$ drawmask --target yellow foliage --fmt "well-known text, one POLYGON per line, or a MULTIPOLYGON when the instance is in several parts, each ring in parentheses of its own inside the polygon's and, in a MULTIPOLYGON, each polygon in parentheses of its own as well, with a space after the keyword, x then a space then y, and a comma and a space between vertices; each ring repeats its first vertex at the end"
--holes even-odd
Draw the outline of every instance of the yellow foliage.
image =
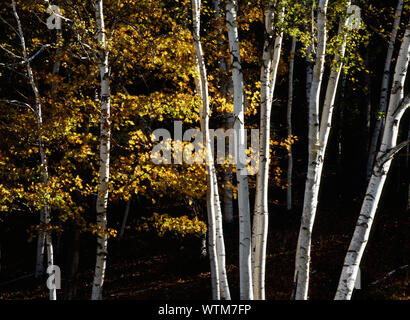
POLYGON ((171 217, 167 214, 162 214, 154 213, 151 217, 147 218, 143 217, 137 228, 138 231, 153 231, 157 233, 159 237, 163 237, 166 233, 177 237, 184 237, 187 235, 193 235, 198 237, 206 233, 207 229, 206 224, 198 219, 197 216, 190 220, 187 216, 175 217, 171 217))

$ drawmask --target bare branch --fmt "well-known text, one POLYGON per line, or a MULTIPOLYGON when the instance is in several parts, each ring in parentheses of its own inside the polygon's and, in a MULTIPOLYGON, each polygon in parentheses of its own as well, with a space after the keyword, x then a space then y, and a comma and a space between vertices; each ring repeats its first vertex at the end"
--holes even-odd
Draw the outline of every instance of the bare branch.
MULTIPOLYGON (((26 59, 25 60, 24 57, 20 57, 18 58, 23 58, 23 59, 24 60, 14 63, 7 64, 1 63, 0 62, 0 66, 6 67, 7 66, 11 67, 12 66, 22 65, 26 64, 30 62, 36 57, 46 48, 50 47, 52 45, 48 44, 44 44, 46 45, 42 45, 42 47, 34 54, 30 57, 26 59)), ((4 47, 3 49, 5 49, 4 47)))
POLYGON ((403 148, 409 144, 410 144, 410 139, 405 141, 404 141, 392 148, 386 151, 386 153, 382 155, 378 158, 376 162, 376 166, 380 168, 383 164, 392 158, 403 148))
POLYGON ((11 51, 1 45, 0 46, 1 50, 2 49, 14 57, 19 59, 23 59, 23 57, 22 57, 18 55, 17 55, 11 51))
POLYGON ((0 102, 3 102, 11 105, 15 105, 16 106, 29 108, 37 117, 37 114, 35 110, 30 106, 32 105, 27 104, 27 103, 16 100, 14 100, 0 99, 0 102))
POLYGON ((410 94, 407 94, 399 103, 396 109, 393 113, 393 117, 394 117, 401 112, 410 106, 410 94))

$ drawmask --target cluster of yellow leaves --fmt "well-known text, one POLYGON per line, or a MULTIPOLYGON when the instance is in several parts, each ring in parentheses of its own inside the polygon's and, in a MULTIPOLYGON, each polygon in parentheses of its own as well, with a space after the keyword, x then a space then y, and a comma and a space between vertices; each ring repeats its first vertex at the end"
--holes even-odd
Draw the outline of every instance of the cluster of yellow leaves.
POLYGON ((95 224, 89 224, 89 228, 88 226, 89 232, 90 230, 92 234, 97 235, 100 237, 104 237, 105 236, 108 238, 117 236, 117 230, 112 228, 103 229, 102 227, 95 224))
POLYGON ((197 216, 190 220, 187 216, 175 217, 171 217, 167 214, 162 214, 154 213, 151 217, 147 218, 143 217, 140 223, 137 227, 137 231, 153 231, 157 233, 159 237, 163 237, 166 233, 178 237, 184 237, 188 235, 200 236, 206 233, 207 229, 206 224, 198 219, 197 216))

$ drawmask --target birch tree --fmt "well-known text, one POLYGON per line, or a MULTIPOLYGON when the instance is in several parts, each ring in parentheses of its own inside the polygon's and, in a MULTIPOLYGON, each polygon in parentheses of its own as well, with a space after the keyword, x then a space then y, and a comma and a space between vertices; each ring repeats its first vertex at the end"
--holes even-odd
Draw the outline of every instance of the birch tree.
MULTIPOLYGON (((41 96, 31 67, 31 62, 42 50, 45 46, 32 56, 29 57, 21 22, 17 10, 15 0, 12 0, 12 6, 13 14, 17 24, 17 28, 16 32, 19 38, 22 49, 22 56, 13 54, 14 57, 22 58, 21 64, 25 65, 28 80, 35 99, 35 108, 29 107, 33 110, 36 117, 38 132, 38 141, 42 179, 45 188, 47 186, 49 178, 48 165, 48 161, 43 138, 43 122, 41 96)), ((43 193, 44 204, 40 211, 40 228, 37 245, 37 253, 36 270, 35 275, 38 276, 44 272, 44 265, 43 267, 45 253, 43 248, 45 247, 47 251, 47 267, 54 265, 54 259, 52 239, 50 231, 47 230, 51 220, 50 212, 51 210, 48 200, 48 193, 43 193)), ((50 300, 57 300, 56 288, 51 288, 49 295, 50 300)))
MULTIPOLYGON (((256 180, 256 187, 255 204, 252 231, 252 254, 254 299, 265 299, 265 276, 266 254, 268 226, 268 190, 270 142, 270 121, 273 95, 276 81, 277 70, 279 64, 283 34, 282 30, 275 38, 275 21, 274 13, 276 3, 269 2, 265 14, 265 23, 264 42, 261 72, 261 96, 260 123, 259 168, 256 180)), ((283 22, 284 14, 284 8, 282 8, 279 20, 283 22)))
POLYGON ((110 105, 110 88, 109 53, 104 20, 103 5, 103 0, 96 0, 94 4, 97 33, 98 49, 97 56, 100 75, 101 99, 100 141, 100 161, 98 190, 96 206, 97 220, 97 247, 95 271, 94 276, 91 299, 96 300, 102 299, 102 289, 105 275, 107 254, 107 216, 110 158, 111 130, 111 122, 110 118, 111 114, 110 105))
POLYGON ((199 88, 199 93, 203 104, 201 110, 201 129, 203 137, 206 164, 207 178, 207 202, 208 224, 208 250, 210 259, 212 292, 212 297, 214 300, 225 299, 230 299, 230 295, 225 266, 225 252, 222 225, 222 217, 219 199, 217 178, 214 164, 209 126, 210 111, 209 106, 209 98, 207 76, 200 35, 200 24, 201 0, 192 0, 193 27, 193 35, 196 55, 195 59, 198 75, 197 84, 199 88))
POLYGON ((379 112, 378 117, 376 121, 371 140, 368 159, 367 168, 367 179, 370 179, 378 145, 380 140, 384 122, 383 118, 386 113, 388 102, 388 95, 389 93, 388 88, 390 84, 391 65, 393 54, 395 44, 400 23, 404 0, 398 0, 397 6, 396 8, 394 21, 392 30, 388 45, 388 48, 386 56, 383 75, 380 94, 379 105, 379 112))
POLYGON ((319 119, 320 93, 324 68, 324 63, 326 50, 327 34, 326 17, 328 0, 320 0, 318 8, 318 16, 317 21, 318 39, 317 52, 310 95, 309 108, 309 124, 308 169, 305 187, 303 211, 296 252, 294 281, 295 285, 295 300, 306 300, 308 295, 311 237, 316 213, 321 177, 325 156, 328 139, 331 127, 334 104, 337 88, 341 72, 346 45, 346 34, 344 30, 349 20, 346 18, 340 22, 339 27, 338 35, 343 37, 341 44, 337 51, 333 60, 337 63, 332 66, 328 83, 320 123, 319 119))
POLYGON ((240 298, 247 300, 253 299, 252 284, 251 253, 251 227, 249 197, 247 171, 245 162, 246 156, 246 138, 244 124, 244 101, 243 78, 241 63, 237 22, 237 6, 238 4, 236 0, 228 0, 226 3, 226 17, 228 33, 231 61, 234 101, 234 119, 235 141, 235 151, 236 173, 238 192, 239 226, 239 259, 240 281, 240 298))
POLYGON ((397 59, 388 107, 381 145, 375 162, 370 180, 368 185, 354 233, 349 246, 344 262, 335 298, 335 300, 348 300, 351 298, 362 257, 368 241, 371 228, 386 178, 390 168, 393 156, 397 153, 410 142, 409 140, 403 142, 397 145, 397 140, 400 121, 404 113, 410 105, 410 95, 404 96, 404 88, 410 57, 410 22, 409 20, 397 59))

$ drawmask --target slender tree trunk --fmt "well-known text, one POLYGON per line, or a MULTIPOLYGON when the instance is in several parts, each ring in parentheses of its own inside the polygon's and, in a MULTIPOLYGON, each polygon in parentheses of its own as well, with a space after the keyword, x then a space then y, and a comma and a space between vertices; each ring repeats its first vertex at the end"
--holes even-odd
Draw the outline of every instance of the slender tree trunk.
POLYGON ((246 163, 246 140, 244 124, 244 102, 243 79, 241 64, 237 22, 237 0, 228 0, 226 3, 226 17, 230 49, 234 95, 234 117, 236 174, 238 189, 239 228, 239 255, 240 285, 240 298, 247 300, 253 299, 252 282, 251 255, 251 226, 248 185, 248 181, 246 163))
MULTIPOLYGON (((344 56, 346 44, 346 35, 343 36, 343 41, 334 58, 336 65, 332 68, 327 86, 326 94, 320 123, 319 120, 320 89, 324 70, 324 64, 326 45, 326 22, 327 0, 320 0, 318 10, 318 46, 310 97, 309 110, 309 156, 307 177, 305 187, 304 204, 296 254, 295 274, 294 278, 296 291, 295 296, 295 300, 306 300, 308 296, 309 276, 311 241, 311 237, 316 213, 321 177, 325 156, 326 149, 331 126, 335 97, 342 67, 342 61, 344 56)), ((347 19, 339 24, 339 33, 341 35, 348 21, 347 19)))
POLYGON ((372 174, 372 170, 375 159, 379 141, 380 141, 383 127, 384 123, 384 119, 388 103, 388 88, 390 84, 391 65, 394 48, 400 23, 404 0, 398 0, 391 36, 389 42, 385 63, 384 67, 384 71, 382 80, 381 89, 379 111, 376 121, 375 126, 371 140, 369 155, 367 166, 367 179, 369 180, 372 174))
MULTIPOLYGON (((293 90, 294 82, 293 84, 294 65, 296 45, 296 38, 293 36, 292 41, 289 65, 289 71, 288 94, 287 117, 288 135, 288 139, 291 139, 292 135, 292 114, 293 94, 293 90)), ((293 166, 293 162, 292 145, 290 145, 288 152, 288 159, 287 182, 287 209, 288 211, 292 210, 292 182, 293 166)))
MULTIPOLYGON (((46 234, 40 231, 37 241, 37 249, 36 262, 35 277, 37 278, 43 275, 45 270, 44 269, 44 260, 46 241, 46 234)), ((52 75, 58 75, 61 62, 62 61, 56 60, 53 66, 52 75)), ((45 221, 47 216, 47 209, 45 208, 41 210, 40 217, 40 221, 45 221)), ((61 34, 61 30, 57 30, 57 40, 58 46, 61 39, 62 35, 61 34)), ((51 91, 54 94, 56 86, 54 80, 51 85, 52 88, 51 91)), ((53 247, 47 249, 50 253, 53 251, 53 247)), ((61 49, 58 47, 56 53, 57 56, 61 49)), ((51 247, 52 245, 51 241, 50 243, 51 247)))
MULTIPOLYGON (((220 293, 221 299, 225 300, 229 300, 231 299, 229 286, 227 277, 226 268, 226 258, 224 238, 223 231, 223 220, 221 208, 220 203, 216 171, 216 170, 213 164, 212 174, 213 172, 213 180, 215 185, 214 192, 214 198, 216 235, 216 240, 217 256, 219 277, 220 293)), ((213 156, 212 159, 213 162, 213 156)))
POLYGON ((389 171, 393 156, 402 148, 406 146, 410 141, 396 145, 399 126, 401 118, 405 111, 410 105, 410 94, 404 98, 404 87, 410 56, 410 21, 409 21, 397 60, 386 119, 386 124, 384 128, 382 141, 367 189, 353 236, 348 251, 346 255, 335 298, 335 300, 350 300, 353 291, 360 264, 369 236, 371 228, 386 178, 389 171))
POLYGON ((316 162, 314 162, 319 150, 319 106, 320 90, 324 69, 324 65, 326 45, 326 26, 327 0, 319 0, 317 24, 318 34, 317 36, 318 40, 317 52, 309 98, 309 120, 308 135, 309 141, 308 154, 308 170, 305 188, 304 205, 302 218, 297 247, 295 263, 295 274, 294 278, 295 286, 295 300, 306 300, 308 291, 310 254, 311 236, 311 231, 313 228, 314 214, 316 211, 316 201, 318 194, 318 187, 312 189, 314 185, 318 185, 318 177, 316 174, 316 162))
MULTIPOLYGON (((226 270, 226 258, 223 227, 223 217, 222 213, 217 180, 216 170, 214 167, 213 176, 216 186, 214 190, 215 196, 215 205, 216 238, 217 256, 221 299, 230 300, 230 292, 226 270)), ((218 20, 220 17, 220 4, 219 0, 214 0, 215 16, 218 20)), ((227 69, 224 59, 220 56, 218 63, 221 71, 226 71, 227 69)), ((230 207, 233 211, 232 204, 232 197, 225 203, 224 201, 224 210, 226 214, 230 207)), ((229 190, 232 194, 231 184, 227 185, 224 184, 224 197, 228 196, 229 190)), ((231 166, 224 173, 224 179, 232 179, 231 166)), ((221 37, 218 37, 218 45, 222 47, 222 41, 221 37)), ((222 30, 217 30, 220 35, 222 30)), ((208 87, 207 81, 205 81, 206 86, 208 87)), ((222 93, 226 95, 226 90, 222 93)), ((232 212, 229 213, 232 217, 232 212)))
POLYGON ((204 139, 207 176, 207 201, 208 223, 208 244, 211 270, 212 298, 218 301, 221 297, 224 299, 230 299, 230 295, 225 267, 225 252, 222 225, 222 218, 219 200, 218 185, 212 151, 211 138, 209 128, 209 115, 210 117, 208 87, 206 70, 200 37, 200 22, 201 0, 192 0, 193 26, 193 34, 196 53, 196 63, 199 78, 196 80, 203 103, 201 110, 201 129, 204 139))
MULTIPOLYGON (((274 91, 281 50, 283 33, 282 31, 275 37, 274 24, 274 12, 276 3, 269 2, 265 15, 265 36, 261 72, 261 94, 260 127, 259 169, 257 173, 255 204, 253 220, 252 241, 253 288, 254 292, 254 298, 260 300, 265 299, 265 272, 268 225, 268 192, 270 137, 270 121, 273 95, 274 91)), ((279 20, 282 22, 284 17, 284 8, 282 8, 279 20)))
MULTIPOLYGON (((38 138, 42 177, 45 188, 48 183, 48 161, 46 156, 42 134, 43 121, 42 118, 42 111, 41 98, 35 80, 28 57, 22 26, 17 12, 15 0, 12 0, 13 13, 17 23, 19 37, 20 39, 29 82, 35 97, 35 108, 37 121, 37 125, 39 132, 38 138)), ((37 249, 38 251, 37 256, 36 275, 40 275, 44 270, 43 266, 44 260, 44 243, 46 243, 48 256, 47 263, 49 267, 54 264, 53 257, 53 250, 51 234, 47 229, 50 222, 50 207, 47 203, 41 208, 40 219, 41 227, 45 229, 45 230, 40 231, 37 249)), ((56 288, 50 290, 50 300, 56 300, 56 288)), ((47 195, 43 198, 47 199, 47 195)))
POLYGON ((106 267, 107 251, 107 218, 109 173, 110 163, 111 122, 110 121, 110 80, 108 60, 109 53, 106 39, 103 9, 103 0, 95 0, 94 5, 96 18, 97 32, 97 37, 99 48, 97 56, 98 60, 98 65, 100 72, 101 94, 101 98, 100 151, 100 157, 99 180, 96 208, 97 220, 97 247, 95 271, 93 283, 91 300, 101 300, 106 267))

